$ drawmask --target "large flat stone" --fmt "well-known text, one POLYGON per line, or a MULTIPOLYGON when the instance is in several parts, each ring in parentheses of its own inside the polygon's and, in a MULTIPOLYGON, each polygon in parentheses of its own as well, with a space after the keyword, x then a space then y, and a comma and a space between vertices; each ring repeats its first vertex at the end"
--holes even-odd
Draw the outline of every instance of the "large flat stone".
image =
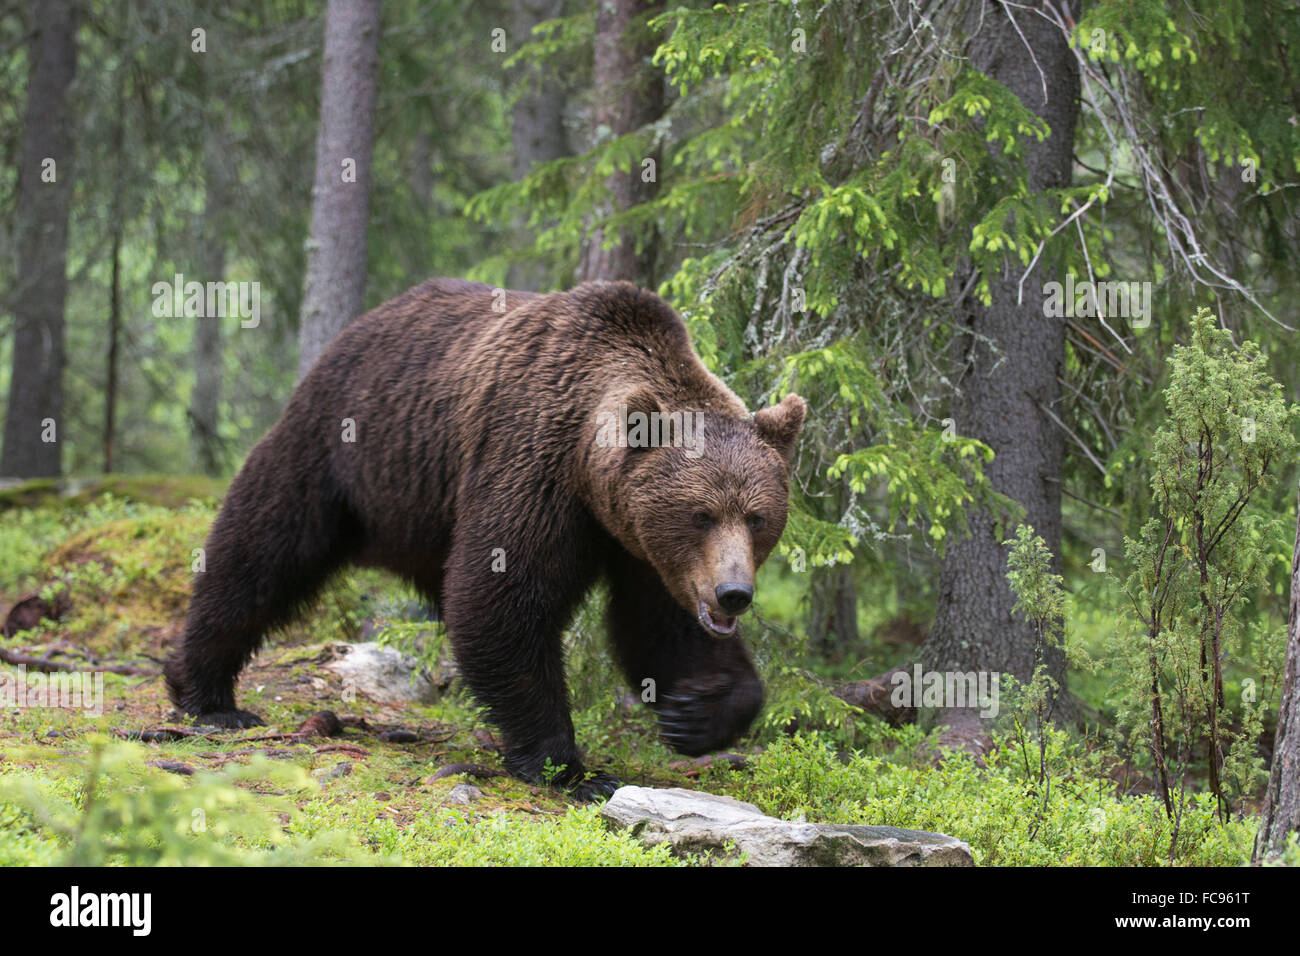
POLYGON ((337 643, 330 649, 335 658, 324 664, 324 668, 340 676, 344 682, 376 702, 391 705, 399 705, 409 702, 432 703, 438 700, 438 690, 414 657, 374 642, 359 643, 337 643))
POLYGON ((710 851, 744 853, 748 866, 974 866, 969 846, 951 836, 884 826, 790 822, 767 816, 754 806, 729 797, 677 788, 665 789, 628 786, 618 789, 600 812, 610 826, 626 830, 648 845, 667 844, 680 853, 710 851))

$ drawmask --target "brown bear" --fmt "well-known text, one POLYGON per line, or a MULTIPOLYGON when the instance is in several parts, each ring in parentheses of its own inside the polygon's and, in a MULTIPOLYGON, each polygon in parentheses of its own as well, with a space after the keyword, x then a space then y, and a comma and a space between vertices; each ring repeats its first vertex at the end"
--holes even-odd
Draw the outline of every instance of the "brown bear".
POLYGON ((726 746, 748 727, 762 705, 762 685, 737 631, 737 618, 752 601, 755 572, 776 545, 787 519, 789 466, 806 407, 797 395, 754 414, 693 354, 683 321, 664 300, 627 282, 597 282, 546 295, 502 291, 460 280, 434 279, 359 317, 336 338, 295 390, 281 419, 255 447, 232 483, 206 543, 206 570, 197 575, 181 643, 167 661, 166 676, 171 700, 203 724, 241 728, 261 721, 235 705, 234 681, 268 631, 287 622, 336 570, 349 563, 389 568, 410 581, 439 608, 465 680, 502 734, 505 767, 520 779, 540 781, 547 761, 563 770, 552 779, 585 798, 612 793, 618 781, 584 769, 569 714, 561 635, 582 598, 602 576, 609 586, 608 627, 627 681, 654 706, 665 742, 692 756, 726 746))

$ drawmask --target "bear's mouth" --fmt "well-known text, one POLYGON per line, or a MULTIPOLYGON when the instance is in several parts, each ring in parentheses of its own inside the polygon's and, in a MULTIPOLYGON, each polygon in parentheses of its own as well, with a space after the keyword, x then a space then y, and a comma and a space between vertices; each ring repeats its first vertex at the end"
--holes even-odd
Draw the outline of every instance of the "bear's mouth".
POLYGON ((706 601, 702 600, 699 602, 698 619, 707 631, 720 635, 730 635, 736 631, 738 620, 736 616, 714 616, 706 601))

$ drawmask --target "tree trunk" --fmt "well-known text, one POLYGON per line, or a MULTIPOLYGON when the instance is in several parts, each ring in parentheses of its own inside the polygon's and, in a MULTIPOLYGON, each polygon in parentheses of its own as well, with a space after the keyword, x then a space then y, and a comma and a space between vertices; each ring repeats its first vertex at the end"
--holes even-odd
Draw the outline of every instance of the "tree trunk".
MULTIPOLYGON (((997 276, 990 276, 991 306, 974 302, 970 321, 971 359, 953 406, 958 432, 987 442, 997 455, 987 471, 994 489, 1018 501, 1026 510, 1025 519, 1054 554, 1053 571, 1060 571, 1063 437, 1043 408, 1060 409, 1065 327, 1060 319, 1044 317, 1041 296, 1028 296, 1017 305, 1018 281, 1024 265, 1009 257, 997 276)), ((921 653, 927 668, 938 671, 998 671, 1028 681, 1035 668, 1035 633, 1031 624, 1010 612, 1015 601, 1005 576, 1008 550, 1000 542, 1015 529, 995 530, 992 516, 981 510, 971 515, 971 536, 953 542, 943 561, 934 624, 921 653)), ((1059 29, 1031 11, 1016 5, 1014 24, 1003 5, 988 2, 983 9, 983 22, 969 49, 974 66, 1015 92, 1025 106, 1049 124, 1050 136, 1041 143, 1030 137, 1022 142, 1029 188, 1035 192, 1066 185, 1071 181, 1074 133, 1078 117, 1080 82, 1075 59, 1059 29)), ((1050 672, 1064 686, 1064 658, 1058 650, 1045 658, 1050 672)), ((955 725, 971 715, 945 712, 939 720, 955 725)))
POLYGON ((1261 812, 1261 826, 1255 842, 1254 858, 1257 863, 1284 850, 1289 836, 1300 831, 1300 521, 1298 521, 1292 566, 1289 619, 1285 667, 1270 777, 1261 812))
MULTIPOLYGON (((512 109, 512 178, 517 181, 523 178, 535 164, 547 162, 569 154, 568 141, 563 122, 567 90, 553 67, 525 64, 516 69, 511 83, 521 91, 512 109)), ((528 42, 533 27, 542 22, 563 16, 565 0, 515 0, 512 38, 516 45, 528 42)), ((546 284, 546 270, 534 261, 514 261, 510 266, 507 282, 508 288, 538 291, 546 284)), ((522 216, 516 224, 516 248, 521 249, 532 242, 522 216)))
POLYGON ((117 112, 112 142, 113 153, 115 157, 118 188, 114 193, 111 209, 112 222, 110 302, 103 433, 103 473, 108 474, 114 470, 116 411, 118 392, 118 362, 121 322, 121 250, 123 234, 123 217, 120 199, 125 180, 126 71, 119 67, 116 106, 117 112))
POLYGON ((30 69, 16 212, 15 243, 18 253, 17 286, 13 293, 14 335, 10 389, 0 475, 23 477, 57 476, 61 473, 59 431, 64 428, 62 376, 64 360, 64 322, 68 218, 73 189, 74 122, 67 94, 75 76, 78 8, 74 0, 32 0, 31 11, 30 69))
POLYGON ((434 185, 432 164, 433 160, 433 138, 431 130, 433 123, 432 110, 426 110, 422 107, 421 112, 425 114, 425 120, 430 126, 419 131, 414 138, 408 182, 419 206, 419 211, 427 217, 432 212, 432 194, 434 185))
POLYGON ((114 448, 116 409, 118 390, 118 361, 121 320, 121 281, 120 270, 122 227, 120 219, 114 219, 111 246, 111 276, 108 345, 106 365, 106 382, 104 402, 103 451, 103 474, 110 474, 115 467, 114 448))
MULTIPOLYGON (((219 475, 222 464, 218 437, 220 400, 223 375, 221 317, 206 315, 196 318, 192 338, 195 384, 190 403, 191 448, 196 465, 207 475, 219 475)), ((226 262, 225 234, 222 223, 227 197, 224 146, 220 117, 214 117, 205 145, 205 192, 200 255, 200 282, 223 282, 226 262)))
POLYGON ((312 211, 300 329, 299 380, 304 376, 333 337, 362 311, 366 274, 366 238, 373 143, 373 125, 378 76, 378 44, 380 29, 380 0, 330 0, 326 9, 321 100, 312 211))
POLYGON ((859 639, 857 623, 857 602, 852 565, 840 564, 832 567, 814 569, 809 633, 816 643, 817 654, 826 661, 837 662, 857 646, 859 639))
MULTIPOLYGON (((808 629, 819 657, 827 661, 838 662, 858 644, 859 636, 857 624, 857 597, 852 564, 837 564, 832 566, 812 569, 808 629)), ((834 497, 835 514, 840 515, 845 513, 851 503, 847 486, 841 486, 834 497)))
MULTIPOLYGON (((664 107, 662 74, 650 61, 656 45, 644 24, 663 8, 659 0, 598 0, 596 7, 594 82, 597 98, 592 122, 598 138, 623 136, 659 119, 664 107)), ((639 253, 634 238, 625 231, 609 249, 601 249, 604 238, 601 230, 594 230, 583 248, 579 270, 579 279, 625 279, 646 286, 654 285, 654 243, 645 241, 639 253)), ((657 149, 643 157, 654 161, 654 179, 647 182, 644 167, 614 173, 608 180, 611 196, 610 213, 620 213, 652 198, 656 191, 659 158, 657 149)))

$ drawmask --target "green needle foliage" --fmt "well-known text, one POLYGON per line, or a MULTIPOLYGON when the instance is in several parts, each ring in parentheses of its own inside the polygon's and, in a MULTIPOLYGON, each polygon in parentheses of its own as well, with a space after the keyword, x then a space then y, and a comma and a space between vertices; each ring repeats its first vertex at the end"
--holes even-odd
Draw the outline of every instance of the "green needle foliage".
POLYGON ((1265 702, 1244 691, 1238 703, 1225 692, 1225 670, 1243 659, 1243 611, 1253 592, 1267 581, 1265 544, 1271 520, 1251 505, 1255 497, 1289 461, 1296 442, 1292 432, 1300 409, 1283 401, 1282 387, 1270 378, 1257 345, 1248 341, 1237 348, 1230 332, 1216 328, 1207 309, 1193 317, 1191 344, 1175 348, 1165 400, 1167 413, 1151 444, 1153 514, 1137 538, 1125 538, 1130 572, 1124 586, 1142 626, 1120 636, 1115 673, 1122 676, 1121 721, 1149 752, 1158 792, 1171 818, 1183 813, 1188 770, 1198 756, 1205 760, 1209 786, 1222 816, 1257 782, 1264 769, 1257 748, 1265 702))
MULTIPOLYGON (((957 76, 951 63, 933 83, 905 95, 879 89, 885 59, 917 67, 929 54, 907 41, 888 9, 864 2, 821 7, 786 0, 668 11, 651 23, 662 39, 656 57, 675 94, 664 120, 615 139, 597 136, 589 152, 538 165, 522 179, 476 195, 466 209, 480 219, 504 223, 525 211, 539 231, 534 253, 550 258, 561 286, 591 232, 668 238, 661 291, 680 307, 702 359, 755 407, 796 389, 814 408, 801 442, 791 518, 781 548, 795 571, 861 561, 883 569, 890 562, 874 545, 886 537, 921 532, 923 544, 938 550, 963 523, 967 505, 991 498, 982 470, 992 451, 943 427, 928 408, 940 390, 929 361, 950 336, 928 313, 935 298, 948 295, 954 264, 972 253, 953 216, 940 223, 935 201, 951 150, 917 127, 914 116, 937 110, 931 123, 954 127, 955 140, 981 170, 992 162, 985 144, 998 140, 1013 156, 1017 134, 1047 132, 1013 95, 976 74, 957 76), (658 197, 626 211, 608 210, 608 176, 636 175, 653 149, 661 150, 658 197), (884 135, 864 142, 862 97, 876 83, 873 100, 900 142, 872 158, 884 135)), ((582 32, 576 20, 556 22, 516 55, 534 59, 564 56, 582 32)), ((1042 239, 1054 224, 1054 207, 1019 213, 1013 227, 1042 239)), ((998 227, 989 226, 977 256, 1000 260, 998 227)), ((999 221, 1011 227, 1012 208, 1004 207, 999 221)), ((970 189, 962 202, 984 202, 970 189)))
POLYGON ((1041 789, 1040 820, 1045 818, 1051 790, 1051 774, 1048 753, 1052 720, 1058 703, 1061 688, 1047 666, 1047 653, 1050 648, 1062 648, 1072 666, 1087 664, 1087 655, 1076 641, 1068 641, 1065 626, 1067 603, 1062 576, 1051 572, 1053 556, 1041 537, 1035 535, 1032 527, 1020 523, 1014 538, 1005 542, 1009 547, 1007 579, 1016 600, 1012 613, 1021 615, 1034 625, 1035 668, 1028 683, 1012 689, 1012 723, 1024 758, 1026 777, 1030 776, 1026 731, 1031 727, 1038 748, 1037 787, 1041 789))

